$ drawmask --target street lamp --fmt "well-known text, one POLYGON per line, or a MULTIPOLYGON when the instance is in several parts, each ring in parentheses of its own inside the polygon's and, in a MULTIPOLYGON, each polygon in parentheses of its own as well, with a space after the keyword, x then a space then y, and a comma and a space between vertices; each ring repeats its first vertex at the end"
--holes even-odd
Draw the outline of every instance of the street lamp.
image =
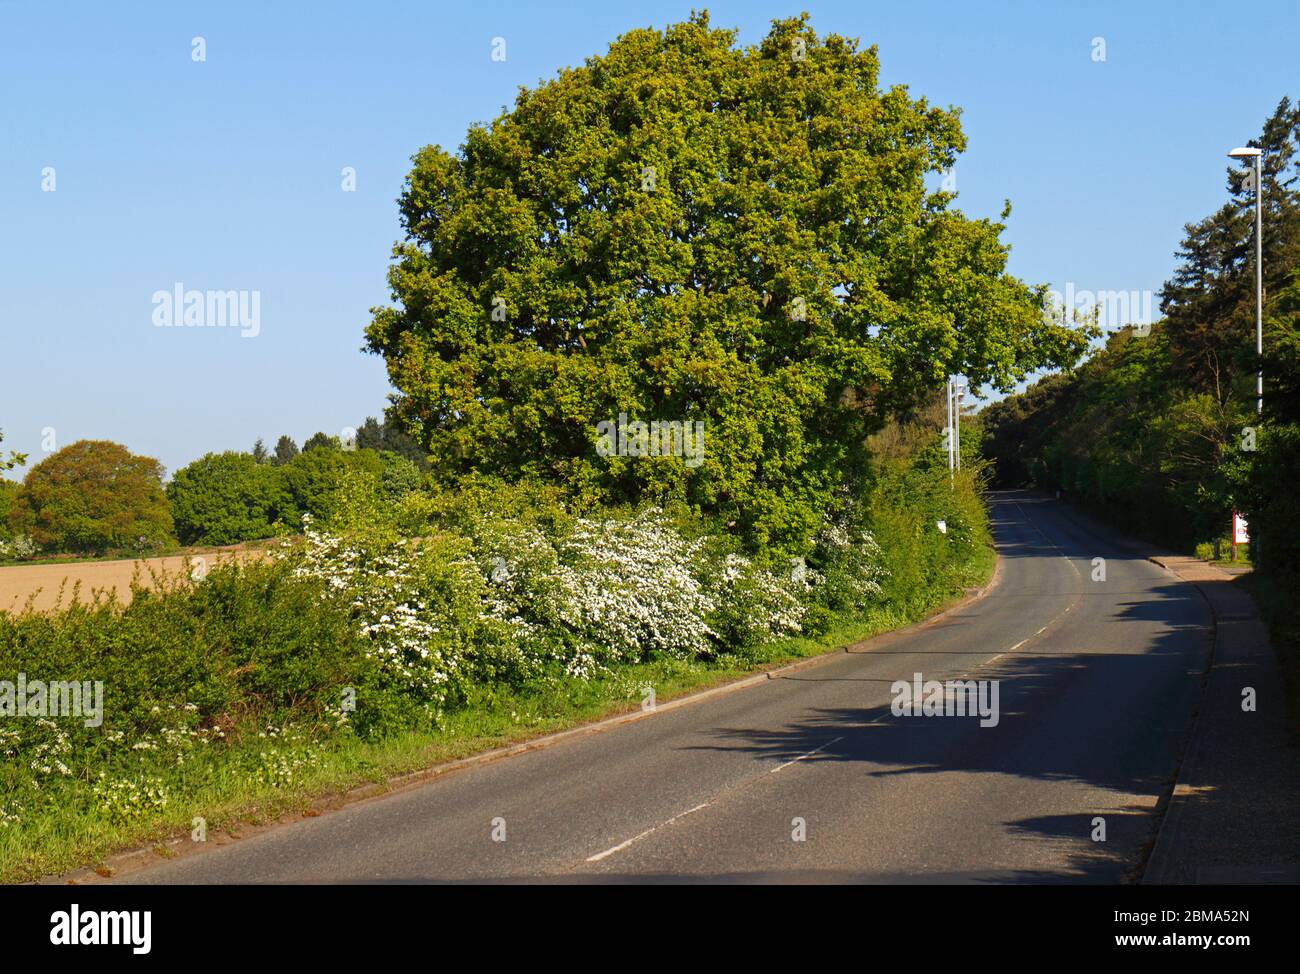
MULTIPOLYGON (((1256 258, 1255 262, 1256 282, 1256 333, 1257 355, 1262 359, 1262 150, 1254 147, 1237 147, 1227 154, 1232 158, 1253 158, 1255 162, 1254 180, 1256 219, 1256 258)), ((1257 414, 1262 415, 1263 395, 1262 361, 1257 372, 1257 414)))

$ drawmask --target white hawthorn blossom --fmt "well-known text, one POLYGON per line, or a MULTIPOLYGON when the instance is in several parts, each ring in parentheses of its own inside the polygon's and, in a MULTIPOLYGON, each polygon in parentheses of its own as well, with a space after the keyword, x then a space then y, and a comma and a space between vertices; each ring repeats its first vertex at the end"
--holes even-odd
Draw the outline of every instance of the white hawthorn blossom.
MULTIPOLYGON (((799 632, 804 612, 803 594, 822 579, 816 572, 792 573, 762 568, 744 554, 710 554, 708 540, 684 538, 661 509, 650 508, 631 518, 580 518, 552 535, 536 526, 483 517, 470 531, 468 554, 449 562, 446 548, 427 552, 422 539, 361 540, 316 530, 307 519, 295 574, 323 581, 328 596, 347 599, 371 659, 400 686, 439 702, 448 683, 471 674, 475 635, 492 634, 524 671, 535 672, 554 664, 573 677, 590 678, 610 665, 663 656, 683 660, 711 656, 743 643, 799 632), (462 605, 451 606, 447 585, 427 585, 430 571, 452 576, 451 590, 478 592, 470 618, 462 605)), ((879 593, 879 550, 868 535, 860 552, 847 532, 828 530, 823 541, 852 577, 857 598, 879 593)))

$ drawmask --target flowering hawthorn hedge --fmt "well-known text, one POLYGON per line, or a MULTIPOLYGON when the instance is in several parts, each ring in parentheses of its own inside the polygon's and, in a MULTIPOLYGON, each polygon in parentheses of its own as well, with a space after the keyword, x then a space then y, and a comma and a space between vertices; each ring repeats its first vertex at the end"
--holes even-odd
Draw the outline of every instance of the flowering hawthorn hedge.
POLYGON ((53 612, 0 613, 0 679, 103 681, 104 712, 98 725, 54 714, 0 717, 0 830, 38 828, 49 812, 74 806, 114 823, 152 822, 176 802, 235 775, 274 790, 291 786, 318 760, 334 734, 374 740, 402 730, 436 730, 447 714, 491 687, 557 686, 654 659, 699 660, 743 652, 783 635, 820 633, 839 614, 924 609, 921 600, 951 587, 956 567, 986 535, 978 497, 954 498, 947 477, 914 470, 876 482, 871 497, 828 518, 806 558, 746 553, 727 532, 681 510, 595 511, 579 516, 546 499, 470 485, 453 496, 412 493, 396 503, 377 500, 372 483, 359 478, 329 524, 306 523, 304 537, 289 539, 266 561, 219 563, 197 580, 182 572, 135 587, 129 605, 108 596, 53 612), (947 517, 947 534, 932 530, 935 510, 947 517))

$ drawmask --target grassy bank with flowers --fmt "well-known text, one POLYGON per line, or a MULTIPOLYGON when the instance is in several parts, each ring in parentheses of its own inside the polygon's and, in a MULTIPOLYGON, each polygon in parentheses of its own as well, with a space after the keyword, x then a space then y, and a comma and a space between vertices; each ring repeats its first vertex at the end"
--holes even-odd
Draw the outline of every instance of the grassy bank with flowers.
POLYGON ((743 551, 726 528, 680 507, 571 512, 546 490, 468 482, 453 494, 411 493, 392 504, 363 476, 349 484, 330 523, 313 524, 266 561, 221 564, 197 580, 182 572, 137 590, 127 606, 109 598, 55 612, 0 614, 0 679, 103 681, 102 723, 0 707, 0 878, 11 883, 95 863, 116 851, 203 828, 208 834, 305 810, 326 795, 639 706, 651 687, 658 702, 912 622, 988 578, 993 561, 976 470, 951 487, 947 473, 923 457, 882 466, 870 485, 843 500, 805 554, 743 551))

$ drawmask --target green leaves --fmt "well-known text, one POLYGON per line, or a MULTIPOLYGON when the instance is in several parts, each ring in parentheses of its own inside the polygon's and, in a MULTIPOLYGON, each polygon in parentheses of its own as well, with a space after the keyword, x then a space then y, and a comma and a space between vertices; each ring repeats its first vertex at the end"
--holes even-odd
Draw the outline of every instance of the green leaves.
MULTIPOLYGON (((1255 194, 1242 188, 1244 170, 1235 160, 1229 170, 1229 188, 1235 197, 1205 219, 1188 225, 1178 253, 1180 264, 1161 292, 1174 362, 1196 389, 1213 395, 1221 402, 1251 389, 1257 364, 1255 353, 1255 194)), ((1266 349, 1274 348, 1274 340, 1296 329, 1296 309, 1274 299, 1290 287, 1300 263, 1300 158, 1297 153, 1300 130, 1300 108, 1284 97, 1264 124, 1260 137, 1249 142, 1263 150, 1263 269, 1265 298, 1279 310, 1284 321, 1266 336, 1266 349)))
MULTIPOLYGON (((331 438, 317 433, 322 438, 291 459, 278 465, 258 463, 251 454, 232 452, 208 454, 178 471, 166 489, 181 543, 223 545, 271 537, 280 530, 298 531, 305 513, 319 520, 348 515, 356 493, 365 493, 386 504, 421 486, 421 473, 414 462, 391 451, 370 449, 342 450, 330 443, 331 438)), ((376 436, 377 424, 366 432, 370 437, 376 436)))
POLYGON ((17 531, 30 533, 40 547, 57 552, 97 553, 122 549, 142 551, 172 544, 173 521, 162 487, 163 468, 156 459, 134 455, 121 445, 107 441, 82 440, 62 449, 33 467, 27 474, 9 519, 17 531))
POLYGON ((968 219, 950 208, 952 194, 927 192, 925 177, 949 168, 965 144, 957 112, 912 99, 904 87, 879 90, 877 51, 834 35, 819 39, 804 17, 777 21, 761 44, 745 49, 701 15, 662 30, 633 30, 606 52, 519 96, 511 113, 471 130, 457 154, 430 145, 416 154, 399 207, 407 239, 396 247, 389 280, 396 306, 376 310, 366 334, 368 350, 385 357, 396 394, 391 414, 429 447, 434 473, 449 483, 470 472, 562 483, 591 501, 677 500, 734 522, 747 541, 802 547, 818 525, 836 485, 860 476, 866 459, 860 443, 891 414, 923 404, 951 372, 1004 388, 1034 368, 1077 359, 1085 339, 1041 315, 1042 297, 1006 274, 1000 223, 968 219), (694 470, 672 456, 642 462, 596 456, 595 426, 624 412, 639 420, 705 421, 706 461, 694 470))
POLYGON ((208 454, 176 472, 167 489, 178 537, 183 544, 228 545, 251 539, 268 538, 274 533, 272 525, 287 504, 288 497, 279 468, 260 463, 251 454, 232 452, 208 454))
POLYGON ((1001 483, 1064 487, 1070 495, 1138 534, 1187 547, 1226 535, 1233 509, 1249 513, 1252 534, 1261 542, 1270 571, 1297 574, 1295 535, 1295 425, 1300 416, 1300 199, 1296 136, 1300 112, 1284 97, 1253 144, 1264 148, 1264 279, 1265 413, 1261 419, 1255 410, 1255 323, 1253 196, 1242 192, 1239 169, 1230 169, 1229 188, 1237 197, 1200 222, 1187 225, 1177 268, 1162 290, 1163 319, 1144 338, 1122 331, 1077 372, 1048 377, 1021 395, 992 405, 982 414, 1001 483))
MULTIPOLYGON (((0 472, 22 465, 26 462, 26 455, 11 451, 7 457, 0 453, 0 472)), ((0 441, 3 441, 3 432, 0 430, 0 441)))

